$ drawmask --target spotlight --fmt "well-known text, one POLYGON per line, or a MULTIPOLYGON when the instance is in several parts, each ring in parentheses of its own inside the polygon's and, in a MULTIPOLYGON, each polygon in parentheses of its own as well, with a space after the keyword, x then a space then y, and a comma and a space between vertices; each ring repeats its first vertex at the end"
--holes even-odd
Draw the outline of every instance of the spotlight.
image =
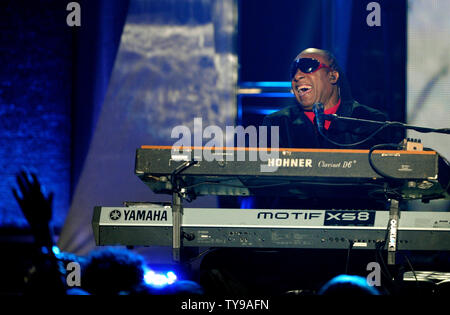
POLYGON ((168 282, 168 284, 173 284, 177 279, 177 277, 174 272, 170 271, 169 272, 168 271, 166 275, 168 282))
POLYGON ((149 269, 145 271, 144 276, 144 280, 146 284, 155 287, 160 288, 169 285, 173 284, 177 279, 176 275, 173 271, 169 271, 165 273, 157 273, 154 271, 150 269, 149 269))
POLYGON ((54 255, 58 256, 60 253, 60 248, 59 250, 58 246, 54 245, 56 246, 52 246, 52 251, 54 254, 54 255))

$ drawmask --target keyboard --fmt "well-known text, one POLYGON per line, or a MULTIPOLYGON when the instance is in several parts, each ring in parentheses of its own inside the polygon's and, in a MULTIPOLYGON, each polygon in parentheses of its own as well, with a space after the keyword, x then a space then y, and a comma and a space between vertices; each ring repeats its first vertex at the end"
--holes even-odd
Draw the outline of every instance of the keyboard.
POLYGON ((171 179, 175 171, 191 160, 197 163, 179 172, 184 195, 191 198, 204 195, 243 196, 290 196, 302 199, 322 198, 341 199, 363 198, 376 200, 394 198, 406 200, 421 199, 425 201, 436 199, 448 199, 450 195, 450 166, 434 151, 375 150, 369 157, 369 150, 315 149, 284 149, 270 150, 251 148, 222 148, 210 149, 202 147, 174 148, 167 146, 143 146, 136 151, 135 174, 156 193, 170 194, 173 190, 171 179))
MULTIPOLYGON (((362 210, 353 211, 337 210, 261 209, 184 208, 181 241, 183 247, 237 247, 260 248, 304 248, 327 249, 347 249, 351 242, 354 249, 374 249, 386 240, 389 217, 389 211, 362 210)), ((125 207, 95 207, 92 222, 96 245, 171 246, 173 239, 172 209, 170 205, 153 204, 125 207)), ((397 250, 450 250, 450 212, 411 212, 403 211, 399 223, 397 241, 397 250)))

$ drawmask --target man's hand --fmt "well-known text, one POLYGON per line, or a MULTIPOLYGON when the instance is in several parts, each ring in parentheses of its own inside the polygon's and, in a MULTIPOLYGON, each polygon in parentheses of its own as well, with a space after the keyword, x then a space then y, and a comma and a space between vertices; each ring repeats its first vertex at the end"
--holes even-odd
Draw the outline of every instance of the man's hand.
POLYGON ((43 242, 43 245, 52 245, 53 241, 50 239, 52 234, 49 227, 49 224, 52 217, 52 205, 54 193, 51 193, 46 197, 36 176, 34 173, 29 174, 28 172, 22 170, 16 177, 18 186, 20 191, 19 192, 13 187, 12 192, 29 224, 37 242, 43 242))
POLYGON ((54 194, 50 193, 47 197, 44 190, 35 174, 25 171, 21 171, 16 176, 19 192, 14 188, 11 190, 29 224, 35 240, 35 244, 38 250, 38 255, 34 257, 33 271, 26 277, 29 282, 27 290, 30 290, 29 294, 65 294, 65 282, 59 270, 57 258, 52 251, 52 247, 54 244, 52 231, 50 227, 50 223, 52 216, 52 203, 54 194), (42 251, 45 247, 46 251, 42 251))

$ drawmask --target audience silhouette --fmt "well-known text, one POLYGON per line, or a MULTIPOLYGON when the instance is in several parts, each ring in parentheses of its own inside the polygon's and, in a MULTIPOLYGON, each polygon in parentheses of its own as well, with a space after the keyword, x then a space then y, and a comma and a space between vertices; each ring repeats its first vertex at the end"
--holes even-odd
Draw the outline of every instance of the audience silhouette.
POLYGON ((50 223, 52 216, 52 210, 53 192, 46 196, 36 175, 23 170, 16 175, 19 192, 14 187, 12 190, 13 194, 19 205, 23 214, 28 222, 34 241, 34 252, 31 258, 33 266, 27 272, 25 279, 25 294, 45 294, 62 295, 66 293, 64 279, 60 271, 58 260, 53 251, 54 242, 53 237, 53 232, 50 223))
POLYGON ((179 280, 172 284, 156 288, 144 282, 144 273, 146 269, 146 262, 143 256, 125 248, 117 247, 96 248, 85 256, 81 256, 65 252, 53 252, 56 246, 51 225, 53 193, 46 194, 45 189, 40 183, 35 173, 22 170, 16 175, 18 190, 13 187, 12 192, 20 207, 30 227, 34 242, 34 253, 32 259, 32 265, 25 276, 25 295, 112 295, 199 295, 204 293, 202 287, 194 281, 188 280, 179 280), (80 287, 71 287, 66 280, 68 272, 65 267, 72 262, 79 264, 81 270, 80 275, 80 287))
POLYGON ((343 274, 335 277, 330 280, 320 289, 318 293, 319 295, 334 296, 339 296, 343 295, 348 296, 359 296, 380 295, 380 292, 374 287, 368 285, 366 278, 360 276, 343 274))
MULTIPOLYGON (((81 256, 71 253, 54 251, 56 246, 51 225, 53 193, 47 194, 34 173, 23 170, 16 175, 18 189, 13 188, 12 192, 19 205, 22 212, 29 224, 33 239, 33 252, 30 258, 33 265, 26 271, 24 294, 29 295, 175 295, 188 295, 231 294, 246 295, 251 294, 244 285, 227 272, 214 269, 214 263, 201 274, 201 285, 195 281, 179 279, 172 284, 159 287, 147 284, 144 276, 148 267, 145 258, 141 255, 131 250, 120 247, 112 247, 96 248, 85 256, 81 256), (67 281, 68 274, 67 265, 76 262, 80 268, 80 284, 74 286, 67 281)), ((368 285, 366 279, 361 276, 342 274, 328 281, 316 294, 321 295, 344 295, 348 296, 381 295, 380 291, 376 288, 368 285)), ((447 295, 450 287, 448 280, 438 284, 438 295, 447 295)), ((208 258, 201 263, 208 267, 208 258)))

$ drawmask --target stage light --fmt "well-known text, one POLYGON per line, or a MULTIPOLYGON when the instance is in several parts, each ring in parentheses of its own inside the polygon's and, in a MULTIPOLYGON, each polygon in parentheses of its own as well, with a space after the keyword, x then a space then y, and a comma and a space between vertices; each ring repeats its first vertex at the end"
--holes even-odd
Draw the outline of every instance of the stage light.
MULTIPOLYGON (((56 246, 52 246, 51 250, 55 256, 58 256, 60 253, 60 249, 56 246)), ((42 246, 41 249, 41 253, 47 255, 49 254, 49 248, 45 246, 42 246)))
POLYGON ((144 276, 144 280, 146 284, 155 287, 162 287, 173 284, 177 279, 176 275, 173 271, 169 271, 165 273, 158 273, 150 269, 149 269, 145 271, 144 276))
POLYGON ((177 279, 177 277, 174 272, 170 271, 166 274, 167 279, 167 283, 169 284, 173 284, 177 279))
POLYGON ((60 250, 58 246, 54 245, 56 246, 52 246, 52 251, 57 257, 60 253, 60 250))

